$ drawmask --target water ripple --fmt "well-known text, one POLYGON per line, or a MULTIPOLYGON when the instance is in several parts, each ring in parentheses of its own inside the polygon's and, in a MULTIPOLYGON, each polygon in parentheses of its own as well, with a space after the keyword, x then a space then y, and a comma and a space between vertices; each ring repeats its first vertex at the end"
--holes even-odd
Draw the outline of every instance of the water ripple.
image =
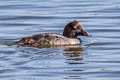
POLYGON ((0 80, 56 80, 64 80, 68 79, 74 80, 76 79, 85 80, 89 79, 94 80, 119 80, 120 76, 119 77, 120 70, 119 66, 120 60, 120 23, 119 21, 120 17, 120 10, 119 0, 111 0, 107 1, 103 0, 90 0, 92 1, 84 0, 43 0, 45 1, 37 0, 27 0, 23 1, 13 0, 1 0, 0 3, 0 71, 1 75, 0 76, 0 80), (77 46, 63 47, 41 48, 25 47, 15 46, 11 46, 3 45, 7 42, 11 42, 16 41, 21 37, 38 33, 43 33, 50 32, 61 34, 65 25, 69 22, 74 20, 78 20, 82 25, 83 23, 84 28, 92 34, 91 38, 79 36, 83 41, 81 45, 77 46))

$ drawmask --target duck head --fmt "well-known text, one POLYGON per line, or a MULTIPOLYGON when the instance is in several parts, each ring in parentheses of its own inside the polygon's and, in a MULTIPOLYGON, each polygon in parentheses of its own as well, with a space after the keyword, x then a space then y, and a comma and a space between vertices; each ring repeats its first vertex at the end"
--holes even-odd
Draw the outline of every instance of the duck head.
POLYGON ((75 19, 75 21, 68 23, 65 27, 63 32, 63 36, 70 38, 77 38, 77 36, 82 35, 82 36, 86 36, 90 37, 92 35, 85 30, 84 29, 82 25, 77 21, 75 19))

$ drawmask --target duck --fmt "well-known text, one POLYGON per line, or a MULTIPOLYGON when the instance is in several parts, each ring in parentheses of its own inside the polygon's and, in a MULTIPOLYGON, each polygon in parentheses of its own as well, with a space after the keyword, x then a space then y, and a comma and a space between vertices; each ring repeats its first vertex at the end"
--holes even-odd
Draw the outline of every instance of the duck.
POLYGON ((81 25, 80 22, 76 20, 75 20, 71 22, 70 22, 66 25, 65 26, 64 30, 62 35, 55 33, 48 33, 36 34, 29 36, 27 36, 20 38, 21 39, 13 44, 16 44, 22 46, 29 46, 34 47, 49 46, 56 46, 71 45, 78 45, 83 41, 79 38, 78 37, 79 35, 86 36, 90 37, 91 35, 88 31, 84 30, 83 25, 82 27, 82 23, 81 25))

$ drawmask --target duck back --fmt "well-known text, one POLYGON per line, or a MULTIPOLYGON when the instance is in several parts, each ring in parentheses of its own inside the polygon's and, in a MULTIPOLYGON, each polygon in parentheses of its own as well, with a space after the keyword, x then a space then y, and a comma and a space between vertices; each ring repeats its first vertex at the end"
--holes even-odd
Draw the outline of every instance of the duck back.
POLYGON ((15 43, 19 44, 17 45, 31 46, 35 47, 40 46, 49 46, 54 45, 52 46, 59 45, 71 45, 80 44, 81 40, 78 38, 68 38, 64 36, 58 34, 52 33, 45 33, 43 34, 38 34, 34 35, 21 38, 21 40, 15 43))

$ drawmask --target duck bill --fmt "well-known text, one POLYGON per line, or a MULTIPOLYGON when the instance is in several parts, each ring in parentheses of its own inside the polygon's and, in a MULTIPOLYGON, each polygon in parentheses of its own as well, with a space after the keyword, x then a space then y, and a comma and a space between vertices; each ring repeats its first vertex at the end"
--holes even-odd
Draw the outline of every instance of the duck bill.
POLYGON ((86 30, 82 30, 81 33, 82 36, 86 36, 91 37, 92 35, 88 32, 86 30))

